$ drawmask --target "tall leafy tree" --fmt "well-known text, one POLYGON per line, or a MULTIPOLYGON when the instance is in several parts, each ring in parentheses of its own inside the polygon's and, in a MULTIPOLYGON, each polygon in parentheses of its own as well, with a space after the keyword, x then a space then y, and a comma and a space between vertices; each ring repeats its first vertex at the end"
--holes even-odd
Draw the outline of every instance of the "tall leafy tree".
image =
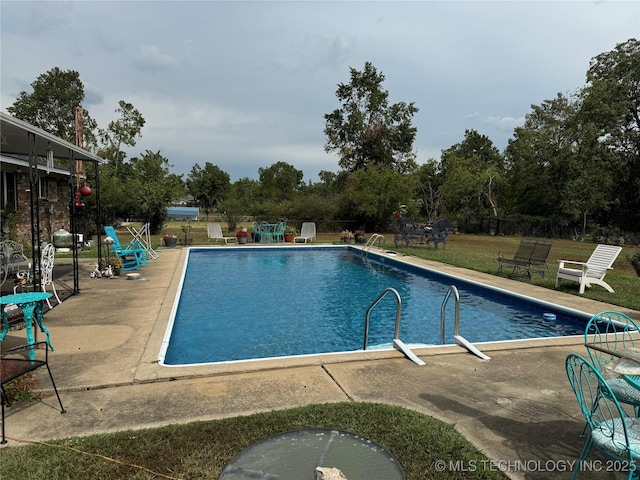
POLYGON ((463 141, 442 152, 441 164, 443 179, 441 192, 446 202, 448 210, 467 213, 489 214, 497 216, 498 212, 498 191, 503 181, 504 173, 504 160, 498 149, 494 146, 490 139, 474 130, 467 130, 463 141))
POLYGON ((344 194, 341 199, 340 211, 347 218, 354 220, 368 231, 374 231, 383 232, 388 230, 390 218, 399 205, 407 203, 413 196, 415 185, 413 175, 403 174, 388 168, 372 165, 365 169, 359 169, 349 175, 344 194))
POLYGON ((577 231, 582 230, 588 215, 597 218, 604 218, 611 201, 611 189, 613 178, 609 154, 600 142, 593 126, 580 114, 581 102, 578 96, 568 97, 559 93, 553 100, 547 100, 538 106, 532 106, 532 112, 526 116, 525 124, 517 129, 505 152, 509 162, 508 183, 508 196, 511 213, 542 216, 555 219, 560 225, 572 227, 577 231))
POLYGON ((581 122, 589 126, 593 139, 593 144, 597 143, 606 158, 605 168, 614 174, 615 199, 612 203, 612 219, 620 226, 636 230, 640 222, 640 41, 633 38, 617 45, 614 50, 600 54, 592 59, 586 77, 588 84, 581 92, 582 106, 580 113, 581 122))
POLYGON ((568 163, 571 155, 572 142, 567 131, 568 122, 575 115, 576 107, 572 99, 562 94, 558 94, 554 99, 546 100, 540 105, 532 105, 532 111, 526 116, 524 125, 515 129, 514 138, 510 140, 505 152, 508 166, 507 183, 507 193, 505 203, 508 213, 535 216, 563 216, 560 207, 566 177, 561 166, 568 163))
POLYGON ((438 218, 441 214, 445 213, 445 208, 442 193, 442 183, 441 166, 439 162, 434 159, 429 159, 427 162, 420 166, 416 172, 416 198, 418 199, 421 213, 426 216, 428 220, 432 221, 438 218))
POLYGON ((136 139, 141 137, 141 131, 145 123, 145 120, 139 111, 130 103, 120 100, 117 109, 114 111, 119 114, 119 118, 110 122, 107 128, 98 130, 99 138, 102 144, 98 149, 98 155, 107 160, 115 173, 119 171, 127 155, 122 150, 122 144, 131 147, 136 145, 136 139))
MULTIPOLYGON (((71 70, 62 71, 58 66, 39 76, 31 85, 33 91, 29 93, 22 91, 17 99, 11 106, 7 107, 7 111, 12 115, 76 145, 75 113, 76 107, 81 106, 85 96, 84 87, 77 71, 71 70)), ((82 145, 90 145, 95 143, 94 131, 97 123, 90 117, 88 112, 83 109, 84 131, 85 138, 82 145)))
POLYGON ((231 186, 229 174, 223 171, 217 166, 207 161, 203 169, 196 163, 192 168, 186 180, 186 188, 196 201, 200 208, 204 210, 206 216, 222 201, 226 198, 231 186))
POLYGON ((350 83, 340 83, 336 91, 341 107, 325 115, 325 127, 324 131, 327 141, 324 148, 327 153, 336 153, 340 156, 339 164, 344 170, 353 171, 373 165, 404 172, 412 171, 415 167, 415 155, 413 147, 417 129, 412 126, 412 119, 418 109, 414 104, 401 102, 389 105, 389 93, 381 87, 385 77, 370 62, 366 62, 362 72, 350 67, 350 83))
POLYGON ((181 176, 169 173, 170 165, 169 161, 158 152, 147 151, 139 157, 132 158, 129 163, 130 172, 123 187, 130 199, 128 212, 124 212, 123 218, 135 218, 144 223, 149 223, 151 232, 155 234, 160 231, 167 217, 167 207, 185 194, 184 183, 181 176))
POLYGON ((291 200, 295 195, 303 186, 303 182, 304 172, 285 162, 277 162, 267 168, 259 168, 258 172, 261 189, 261 196, 263 200, 268 200, 277 202, 285 200, 291 200))

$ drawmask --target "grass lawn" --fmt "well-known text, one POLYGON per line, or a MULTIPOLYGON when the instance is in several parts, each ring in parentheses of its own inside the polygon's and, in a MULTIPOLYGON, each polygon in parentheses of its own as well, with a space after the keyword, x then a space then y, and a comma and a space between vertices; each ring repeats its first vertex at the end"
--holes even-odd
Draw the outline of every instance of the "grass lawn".
POLYGON ((446 465, 483 465, 488 458, 462 437, 452 426, 424 415, 400 407, 378 404, 345 402, 336 404, 315 405, 282 411, 275 411, 248 416, 151 429, 90 436, 22 447, 13 447, 0 450, 0 478, 28 480, 57 479, 83 480, 92 479, 108 480, 117 479, 216 479, 235 455, 256 442, 278 433, 307 428, 326 428, 350 431, 375 441, 389 451, 398 460, 408 480, 445 479, 504 479, 508 477, 495 470, 478 468, 476 472, 462 472, 452 468, 439 468, 441 460, 446 465))

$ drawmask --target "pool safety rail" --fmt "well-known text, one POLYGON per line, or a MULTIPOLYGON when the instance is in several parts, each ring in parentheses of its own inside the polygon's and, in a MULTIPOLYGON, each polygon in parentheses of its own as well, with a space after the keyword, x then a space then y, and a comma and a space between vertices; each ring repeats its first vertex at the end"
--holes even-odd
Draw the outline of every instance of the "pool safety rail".
POLYGON ((460 297, 458 289, 455 285, 451 285, 443 301, 441 308, 441 344, 445 344, 445 337, 446 315, 445 308, 452 294, 454 295, 455 301, 454 330, 454 339, 455 343, 465 348, 470 352, 482 359, 486 360, 490 360, 490 357, 479 351, 476 347, 459 334, 460 312, 460 297))
POLYGON ((377 241, 381 243, 384 239, 384 237, 382 234, 374 233, 370 237, 365 244, 362 251, 368 253, 377 241))
POLYGON ((425 362, 423 361, 414 354, 406 344, 399 339, 400 323, 401 319, 402 301, 398 291, 392 288, 386 288, 369 306, 366 312, 364 335, 364 341, 363 350, 367 350, 368 340, 368 336, 371 310, 389 293, 393 293, 395 295, 397 304, 396 313, 395 334, 394 332, 393 346, 404 354, 411 360, 418 365, 425 365, 425 362))
MULTIPOLYGON (((393 341, 393 347, 404 353, 404 355, 418 365, 425 365, 425 362, 418 357, 406 344, 399 339, 402 307, 402 301, 398 291, 390 287, 384 290, 367 308, 365 319, 364 333, 363 350, 367 350, 371 311, 386 295, 390 293, 394 295, 396 299, 396 316, 395 329, 393 341)), ((471 343, 459 334, 460 312, 460 295, 456 285, 451 285, 442 303, 441 310, 441 344, 445 344, 446 306, 452 294, 455 300, 454 339, 455 343, 463 347, 473 354, 484 360, 490 360, 490 357, 483 353, 471 343)))

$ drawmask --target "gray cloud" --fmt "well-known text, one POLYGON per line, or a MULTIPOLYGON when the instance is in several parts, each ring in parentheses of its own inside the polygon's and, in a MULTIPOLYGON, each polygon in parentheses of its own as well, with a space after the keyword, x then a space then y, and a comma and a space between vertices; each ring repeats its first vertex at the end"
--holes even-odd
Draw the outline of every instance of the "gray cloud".
POLYGON ((306 179, 316 181, 319 170, 338 171, 338 159, 324 152, 323 115, 338 107, 335 91, 338 84, 349 81, 349 66, 360 70, 368 60, 387 77, 384 84, 392 102, 414 102, 420 110, 413 121, 418 130, 415 146, 419 162, 438 157, 441 151, 462 140, 466 129, 476 129, 502 150, 532 105, 584 86, 589 60, 640 32, 640 4, 636 2, 515 2, 437 1, 393 2, 184 1, 42 2, 0 2, 1 108, 5 108, 41 74, 55 67, 77 70, 85 86, 87 109, 103 129, 113 118, 119 99, 132 103, 147 120, 139 143, 127 153, 130 158, 148 150, 161 152, 174 166, 175 173, 187 173, 195 163, 213 162, 235 179, 246 176, 256 178, 258 169, 283 160, 304 171, 306 179))

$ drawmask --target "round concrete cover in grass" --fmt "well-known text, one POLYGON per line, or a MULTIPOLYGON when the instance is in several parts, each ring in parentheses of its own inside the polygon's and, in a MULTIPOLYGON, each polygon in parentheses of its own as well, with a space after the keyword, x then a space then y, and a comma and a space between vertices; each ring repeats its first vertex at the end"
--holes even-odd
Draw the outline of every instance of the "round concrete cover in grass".
POLYGON ((315 470, 317 466, 338 468, 348 480, 405 480, 404 472, 394 457, 377 443, 349 432, 325 429, 306 429, 284 433, 270 437, 257 443, 238 454, 227 466, 222 473, 218 480, 267 479, 292 480, 315 480, 315 470))

